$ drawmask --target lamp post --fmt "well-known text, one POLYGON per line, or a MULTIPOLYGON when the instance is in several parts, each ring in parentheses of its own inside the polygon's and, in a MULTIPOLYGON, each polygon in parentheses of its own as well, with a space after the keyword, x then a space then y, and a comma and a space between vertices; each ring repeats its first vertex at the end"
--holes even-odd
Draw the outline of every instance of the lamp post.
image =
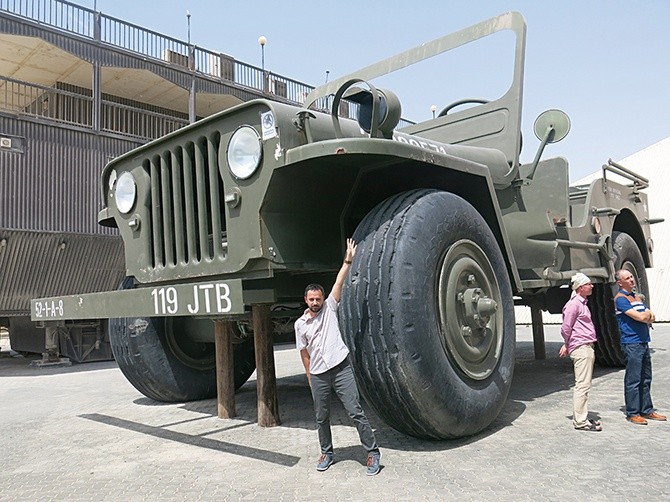
POLYGON ((261 36, 258 38, 258 42, 261 48, 261 67, 263 72, 265 71, 264 54, 264 48, 267 42, 267 38, 265 36, 261 36))
POLYGON ((194 123, 196 120, 196 84, 194 68, 195 70, 195 52, 194 48, 191 44, 191 13, 187 9, 186 13, 187 21, 187 35, 188 55, 187 60, 189 69, 191 74, 189 79, 191 79, 189 93, 189 123, 194 123))
POLYGON ((268 79, 265 72, 265 66, 264 49, 267 42, 267 38, 261 35, 258 39, 258 42, 261 48, 261 66, 263 77, 263 93, 267 92, 268 88, 268 79))
POLYGON ((189 10, 186 11, 187 23, 187 42, 190 47, 190 42, 191 24, 190 22, 191 18, 191 14, 189 10))
POLYGON ((437 109, 436 105, 431 105, 430 110, 432 114, 432 118, 434 119, 435 118, 435 114, 437 110, 437 109))

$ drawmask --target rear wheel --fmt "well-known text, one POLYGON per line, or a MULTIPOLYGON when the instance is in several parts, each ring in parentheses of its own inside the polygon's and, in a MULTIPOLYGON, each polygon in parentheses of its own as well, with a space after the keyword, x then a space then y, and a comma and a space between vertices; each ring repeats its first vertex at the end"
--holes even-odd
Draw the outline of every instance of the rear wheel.
MULTIPOLYGON (((603 366, 624 367, 624 361, 620 343, 620 334, 615 310, 614 297, 618 290, 618 284, 596 284, 590 301, 593 319, 598 339, 596 346, 596 361, 603 366)), ((613 232, 613 247, 615 258, 614 264, 615 270, 626 269, 635 277, 637 294, 645 295, 647 305, 649 301, 649 290, 644 261, 640 251, 634 240, 628 234, 620 232, 613 232)))
POLYGON ((362 221, 354 235, 358 248, 343 294, 340 318, 343 335, 352 353, 356 378, 367 401, 388 424, 400 431, 413 436, 433 439, 454 438, 477 433, 493 421, 504 404, 512 379, 515 331, 512 295, 504 260, 494 237, 483 218, 468 202, 453 194, 429 190, 417 190, 392 197, 379 205, 362 221))
MULTIPOLYGON (((132 385, 147 397, 163 402, 180 402, 216 397, 216 376, 214 343, 202 340, 213 340, 214 322, 203 318, 181 317, 168 318, 154 317, 131 318, 109 319, 109 333, 112 350, 120 369, 132 385)), ((234 372, 236 389, 243 385, 255 370, 253 338, 238 338, 234 344, 234 372)), ((125 280, 123 287, 132 287, 132 282, 125 280)))

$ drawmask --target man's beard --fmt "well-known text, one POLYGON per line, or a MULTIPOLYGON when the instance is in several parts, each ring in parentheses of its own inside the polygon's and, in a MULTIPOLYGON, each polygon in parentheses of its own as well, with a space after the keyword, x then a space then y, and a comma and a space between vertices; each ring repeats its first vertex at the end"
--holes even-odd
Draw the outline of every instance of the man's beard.
POLYGON ((308 307, 311 312, 318 313, 322 308, 323 304, 322 304, 318 306, 310 306, 308 307))

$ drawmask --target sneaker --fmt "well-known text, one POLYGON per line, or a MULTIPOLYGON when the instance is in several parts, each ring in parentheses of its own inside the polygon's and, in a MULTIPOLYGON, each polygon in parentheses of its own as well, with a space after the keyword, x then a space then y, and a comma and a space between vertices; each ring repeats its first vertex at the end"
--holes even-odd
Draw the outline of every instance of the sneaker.
POLYGON ((380 467, 381 453, 382 452, 378 451, 369 453, 367 460, 367 470, 366 474, 369 476, 377 475, 380 471, 381 465, 380 467))
POLYGON ((633 416, 627 417, 627 420, 632 423, 639 425, 647 425, 648 423, 646 419, 639 415, 635 415, 633 416))
POLYGON ((651 414, 642 415, 642 417, 648 420, 662 421, 666 421, 667 417, 654 411, 655 412, 649 413, 651 414))
POLYGON ((316 466, 317 471, 324 471, 328 469, 333 463, 333 454, 331 453, 325 453, 323 454, 322 454, 317 463, 317 468, 316 466))

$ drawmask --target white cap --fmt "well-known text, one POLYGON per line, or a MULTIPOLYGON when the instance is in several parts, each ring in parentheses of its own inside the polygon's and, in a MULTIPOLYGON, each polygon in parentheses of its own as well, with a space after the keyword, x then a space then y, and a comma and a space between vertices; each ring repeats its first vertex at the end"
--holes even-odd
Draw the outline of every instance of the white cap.
POLYGON ((581 286, 588 284, 592 282, 590 278, 584 274, 580 272, 579 272, 574 275, 573 275, 571 279, 572 283, 572 290, 576 290, 581 286))

